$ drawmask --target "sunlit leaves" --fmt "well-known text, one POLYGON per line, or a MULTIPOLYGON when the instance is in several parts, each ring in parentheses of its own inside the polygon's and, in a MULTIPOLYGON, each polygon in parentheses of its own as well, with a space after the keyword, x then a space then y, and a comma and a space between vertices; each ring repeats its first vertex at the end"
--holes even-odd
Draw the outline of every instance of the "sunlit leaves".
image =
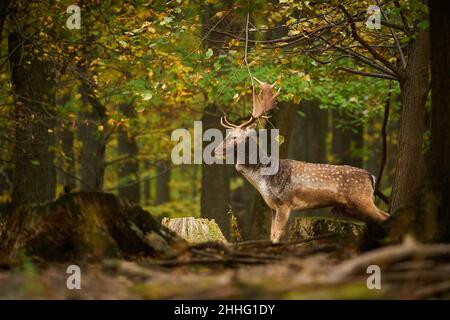
POLYGON ((141 95, 141 99, 144 101, 146 101, 152 99, 153 95, 152 92, 148 91, 146 91, 140 94, 141 95))
POLYGON ((213 50, 210 48, 209 47, 205 54, 205 57, 208 59, 212 57, 213 55, 213 50))

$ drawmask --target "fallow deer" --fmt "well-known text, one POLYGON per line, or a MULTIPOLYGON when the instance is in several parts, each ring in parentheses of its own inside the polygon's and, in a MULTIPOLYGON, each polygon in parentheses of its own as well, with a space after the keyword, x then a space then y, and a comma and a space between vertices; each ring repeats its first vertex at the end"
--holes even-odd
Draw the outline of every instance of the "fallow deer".
MULTIPOLYGON (((387 213, 379 209, 374 202, 375 178, 366 170, 346 165, 335 165, 314 163, 285 159, 280 159, 277 172, 272 175, 267 175, 260 173, 265 166, 260 161, 255 164, 236 162, 236 168, 259 192, 272 211, 272 219, 270 239, 274 242, 279 242, 292 210, 300 211, 317 208, 332 207, 332 212, 347 216, 360 221, 381 223, 389 217, 387 213)), ((224 156, 231 150, 235 150, 239 144, 247 144, 250 138, 255 137, 251 133, 256 121, 260 118, 266 118, 265 113, 274 108, 279 91, 273 94, 273 86, 255 79, 261 85, 261 92, 257 95, 253 93, 253 111, 249 120, 240 125, 231 124, 225 117, 221 118, 221 124, 228 129, 228 134, 222 142, 215 150, 216 156, 224 156)))

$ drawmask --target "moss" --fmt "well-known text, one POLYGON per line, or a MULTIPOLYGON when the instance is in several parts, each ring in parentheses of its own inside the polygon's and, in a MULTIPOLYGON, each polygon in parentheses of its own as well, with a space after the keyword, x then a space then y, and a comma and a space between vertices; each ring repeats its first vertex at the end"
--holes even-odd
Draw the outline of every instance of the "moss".
POLYGON ((213 241, 227 242, 220 228, 217 224, 214 219, 211 220, 203 218, 184 217, 182 218, 176 218, 172 219, 166 218, 163 219, 162 224, 166 226, 170 229, 189 242, 193 243, 197 243, 213 241))

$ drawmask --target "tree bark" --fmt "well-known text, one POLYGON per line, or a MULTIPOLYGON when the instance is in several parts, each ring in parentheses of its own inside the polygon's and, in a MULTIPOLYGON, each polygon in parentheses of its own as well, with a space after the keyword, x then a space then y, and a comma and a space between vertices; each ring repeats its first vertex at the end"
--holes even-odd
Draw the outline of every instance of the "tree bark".
POLYGON ((144 160, 144 169, 143 167, 144 172, 146 172, 144 181, 143 182, 143 189, 144 205, 149 205, 152 197, 151 186, 152 181, 150 177, 149 176, 150 163, 149 160, 144 160))
POLYGON ((48 201, 54 197, 56 185, 56 169, 54 165, 55 155, 52 149, 54 145, 55 109, 55 72, 50 62, 34 56, 32 44, 18 32, 11 32, 8 43, 10 57, 11 83, 12 81, 15 103, 14 115, 15 121, 15 142, 13 159, 15 164, 13 182, 12 201, 14 206, 27 203, 48 201))
POLYGON ((170 165, 171 165, 170 161, 161 161, 157 164, 156 191, 156 204, 158 205, 170 201, 170 190, 169 186, 170 178, 170 165))
POLYGON ((98 131, 98 126, 101 122, 94 114, 91 110, 83 112, 80 117, 81 121, 79 125, 78 138, 82 143, 80 155, 80 161, 81 181, 80 190, 91 191, 96 190, 100 190, 103 188, 103 184, 105 165, 105 150, 106 146, 102 138, 102 133, 98 131))
MULTIPOLYGON (((140 192, 139 169, 139 162, 137 158, 138 152, 138 146, 135 138, 130 131, 131 130, 122 126, 118 130, 117 144, 118 156, 126 158, 120 164, 118 170, 118 193, 119 197, 138 203, 140 202, 140 192)), ((124 105, 121 106, 123 115, 131 119, 136 117, 135 111, 131 105, 124 105)))
POLYGON ((422 148, 424 127, 425 104, 429 86, 429 78, 428 74, 429 58, 429 34, 428 29, 420 32, 412 46, 406 71, 406 77, 400 82, 402 111, 401 112, 401 123, 398 142, 398 155, 390 206, 390 212, 394 213, 402 206, 408 203, 417 190, 422 180, 423 167, 422 148))
POLYGON ((428 168, 431 190, 436 198, 437 222, 439 228, 435 240, 449 242, 450 240, 450 198, 449 194, 450 188, 450 130, 447 128, 450 123, 450 82, 448 78, 450 73, 450 3, 447 1, 429 1, 430 12, 431 76, 432 104, 431 128, 430 166, 428 168))
POLYGON ((76 175, 75 162, 74 144, 75 140, 74 129, 70 124, 66 124, 62 129, 61 134, 61 144, 63 155, 63 184, 71 190, 75 190, 76 186, 75 173, 76 175))
MULTIPOLYGON (((228 214, 230 200, 229 198, 230 192, 229 180, 230 182, 229 171, 229 166, 224 164, 212 164, 210 165, 202 163, 201 191, 201 217, 203 218, 214 219, 220 227, 226 238, 229 239, 230 223, 230 218, 228 214)), ((219 128, 220 118, 217 113, 218 107, 211 105, 206 108, 204 117, 203 118, 203 130, 205 131, 210 128, 216 128, 224 132, 223 128, 219 128)), ((204 142, 203 148, 210 142, 204 142)))
POLYGON ((3 28, 4 23, 8 15, 8 11, 11 0, 2 0, 0 4, 0 43, 2 42, 3 28))

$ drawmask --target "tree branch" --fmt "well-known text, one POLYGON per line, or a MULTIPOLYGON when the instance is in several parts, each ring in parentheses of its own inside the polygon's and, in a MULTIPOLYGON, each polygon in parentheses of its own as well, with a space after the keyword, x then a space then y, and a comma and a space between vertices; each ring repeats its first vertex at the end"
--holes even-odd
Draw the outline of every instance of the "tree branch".
POLYGON ((393 76, 387 74, 373 73, 360 71, 344 67, 338 67, 337 70, 340 70, 355 74, 363 76, 386 79, 399 81, 399 78, 397 78, 393 76))
MULTIPOLYGON (((389 29, 392 35, 398 51, 401 59, 403 68, 406 69, 406 62, 404 54, 397 36, 393 28, 394 27, 389 27, 389 29)), ((380 10, 386 22, 389 22, 388 18, 380 6, 380 10)), ((377 4, 380 5, 379 2, 379 0, 377 0, 377 4)))
MULTIPOLYGON (((355 40, 359 42, 366 50, 370 52, 373 57, 379 61, 398 76, 399 78, 403 78, 403 72, 387 59, 385 58, 378 52, 374 49, 358 34, 354 19, 347 10, 342 4, 337 4, 338 8, 343 12, 349 22, 351 28, 352 36, 355 40)), ((391 79, 392 77, 387 78, 391 79)), ((394 79, 397 80, 399 79, 394 79)))
MULTIPOLYGON (((389 117, 390 109, 391 98, 392 88, 392 83, 393 82, 389 81, 389 89, 385 104, 384 116, 383 121, 381 132, 382 138, 382 157, 379 170, 376 181, 375 193, 380 192, 380 186, 382 177, 386 163, 387 159, 387 126, 389 117)), ((389 200, 387 199, 383 199, 383 197, 379 197, 384 201, 388 204, 390 204, 384 200, 389 200)))

